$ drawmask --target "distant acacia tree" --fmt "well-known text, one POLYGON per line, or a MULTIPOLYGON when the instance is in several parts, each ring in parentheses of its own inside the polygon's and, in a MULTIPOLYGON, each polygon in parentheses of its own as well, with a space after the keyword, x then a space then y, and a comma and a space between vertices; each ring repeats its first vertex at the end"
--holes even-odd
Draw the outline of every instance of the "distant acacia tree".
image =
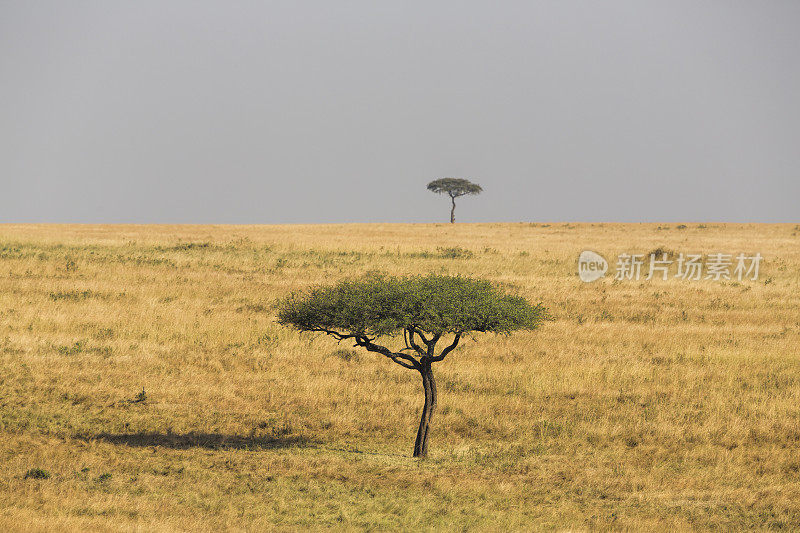
POLYGON ((455 198, 465 195, 476 195, 482 192, 482 187, 465 179, 455 178, 443 178, 432 181, 427 185, 427 189, 433 192, 441 194, 446 194, 450 196, 452 205, 451 209, 450 222, 454 224, 455 220, 454 212, 456 204, 455 203, 455 198))
POLYGON ((429 427, 437 402, 437 391, 431 364, 441 361, 454 350, 465 335, 480 332, 510 333, 515 330, 536 329, 548 316, 542 304, 532 305, 523 298, 505 293, 484 279, 433 275, 399 278, 378 275, 356 280, 346 280, 331 286, 320 286, 307 291, 293 294, 279 304, 278 320, 280 324, 293 327, 301 331, 325 333, 340 341, 351 340, 358 346, 385 356, 405 368, 421 373, 425 401, 414 447, 413 457, 427 456, 429 427), (401 349, 393 350, 375 342, 382 338, 400 337, 404 340, 401 349), (441 340, 446 345, 437 352, 436 347, 441 340))

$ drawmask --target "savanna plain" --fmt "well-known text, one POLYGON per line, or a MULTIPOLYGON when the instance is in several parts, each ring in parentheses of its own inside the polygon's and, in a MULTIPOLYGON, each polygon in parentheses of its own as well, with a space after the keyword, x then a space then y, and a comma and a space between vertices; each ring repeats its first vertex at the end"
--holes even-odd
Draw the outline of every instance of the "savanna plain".
POLYGON ((5 531, 432 530, 799 530, 800 520, 800 229, 797 225, 679 224, 554 224, 215 226, 0 225, 0 530, 5 531), (440 273, 487 278, 548 309, 553 318, 537 330, 505 336, 475 335, 435 367, 439 396, 427 460, 410 457, 423 399, 420 377, 383 357, 328 338, 292 331, 275 323, 275 304, 291 292, 376 271, 397 275, 440 273), (613 267, 619 253, 762 253, 759 280, 614 280, 612 275, 587 285, 577 277, 577 256, 586 248, 601 253, 613 267))

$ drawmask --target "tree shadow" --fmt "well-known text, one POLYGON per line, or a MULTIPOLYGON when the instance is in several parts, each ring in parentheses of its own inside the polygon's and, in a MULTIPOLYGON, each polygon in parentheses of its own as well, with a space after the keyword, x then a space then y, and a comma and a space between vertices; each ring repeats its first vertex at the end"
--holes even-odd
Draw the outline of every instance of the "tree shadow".
POLYGON ((191 432, 183 434, 145 432, 127 434, 103 433, 95 435, 86 435, 79 437, 84 440, 99 440, 118 445, 124 445, 134 447, 160 447, 174 449, 204 448, 209 449, 277 449, 295 447, 303 447, 309 444, 309 440, 301 436, 246 436, 228 435, 217 433, 205 433, 191 432))

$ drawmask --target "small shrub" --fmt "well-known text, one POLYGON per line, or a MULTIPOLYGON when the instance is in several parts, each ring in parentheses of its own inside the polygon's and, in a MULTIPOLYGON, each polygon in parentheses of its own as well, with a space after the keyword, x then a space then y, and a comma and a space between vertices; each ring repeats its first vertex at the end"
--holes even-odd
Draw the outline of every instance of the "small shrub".
POLYGON ((28 470, 24 475, 24 479, 47 479, 51 477, 50 473, 42 469, 38 468, 34 468, 28 470))
POLYGON ((673 257, 676 254, 672 251, 662 246, 660 246, 648 252, 648 259, 650 255, 655 255, 656 259, 658 260, 662 259, 664 253, 669 258, 673 257))
POLYGON ((85 341, 76 341, 72 346, 64 345, 56 347, 57 352, 62 355, 67 356, 75 355, 84 351, 85 347, 85 341))
POLYGON ((601 321, 605 321, 612 322, 614 321, 614 318, 612 314, 606 310, 603 310, 600 314, 598 319, 601 321))
POLYGON ((438 247, 437 250, 438 255, 443 258, 454 259, 465 259, 472 258, 475 254, 470 250, 459 247, 438 247))
POLYGON ((98 475, 97 481, 101 483, 105 482, 111 479, 113 474, 109 473, 104 473, 99 476, 98 475))
POLYGON ((109 299, 109 295, 88 290, 78 291, 77 289, 72 291, 68 291, 50 292, 49 295, 50 299, 54 301, 63 300, 76 301, 94 298, 106 300, 109 299))
POLYGON ((99 328, 93 335, 94 338, 99 339, 111 339, 115 337, 115 334, 113 328, 99 328))
POLYGON ((254 313, 261 313, 266 312, 270 309, 266 306, 261 304, 255 304, 249 303, 242 306, 236 308, 236 312, 239 313, 247 312, 254 313))
POLYGON ((358 352, 354 351, 356 350, 340 348, 330 353, 329 355, 335 357, 347 362, 358 362, 360 358, 358 352))
POLYGON ((133 403, 140 403, 146 401, 147 397, 144 387, 141 392, 138 393, 133 401, 133 403))
POLYGON ((197 249, 207 249, 212 247, 212 244, 209 242, 190 242, 186 243, 181 243, 177 245, 171 247, 170 250, 175 251, 183 251, 197 249))

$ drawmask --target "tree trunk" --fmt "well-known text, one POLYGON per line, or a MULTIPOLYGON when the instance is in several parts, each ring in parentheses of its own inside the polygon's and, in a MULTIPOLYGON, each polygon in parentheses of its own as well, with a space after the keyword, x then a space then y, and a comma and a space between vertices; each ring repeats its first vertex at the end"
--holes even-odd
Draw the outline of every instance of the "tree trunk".
POLYGON ((455 197, 452 197, 451 195, 451 200, 452 204, 450 221, 451 223, 455 223, 455 218, 454 213, 456 205, 455 202, 455 197))
POLYGON ((425 398, 421 419, 416 439, 413 456, 416 457, 423 457, 427 456, 428 446, 428 439, 430 423, 437 404, 437 390, 429 362, 421 371, 425 398))

